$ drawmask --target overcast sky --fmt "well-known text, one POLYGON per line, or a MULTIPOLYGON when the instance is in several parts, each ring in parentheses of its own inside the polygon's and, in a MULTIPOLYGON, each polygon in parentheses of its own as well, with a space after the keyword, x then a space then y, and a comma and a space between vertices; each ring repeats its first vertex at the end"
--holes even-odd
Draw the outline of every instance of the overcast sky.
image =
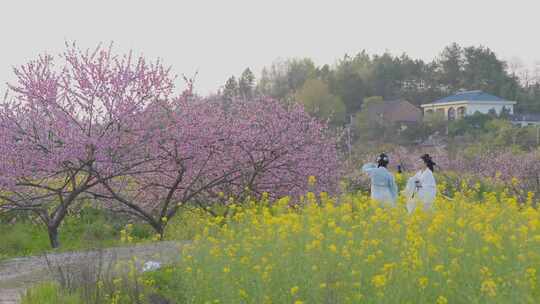
POLYGON ((232 74, 238 75, 246 67, 251 67, 257 75, 264 66, 279 58, 310 57, 318 64, 331 63, 346 53, 353 54, 365 49, 370 53, 380 53, 387 50, 395 54, 405 52, 414 57, 431 60, 448 44, 455 42, 465 45, 486 45, 504 59, 519 57, 529 66, 540 60, 540 0, 372 0, 368 1, 312 0, 214 0, 173 1, 71 0, 0 0, 0 81, 4 92, 4 83, 13 79, 11 67, 25 62, 42 52, 56 53, 62 50, 65 40, 74 40, 82 47, 94 47, 97 43, 114 41, 116 50, 122 52, 131 49, 152 58, 159 57, 174 68, 175 73, 191 75, 198 70, 196 87, 202 95, 215 90, 232 74))

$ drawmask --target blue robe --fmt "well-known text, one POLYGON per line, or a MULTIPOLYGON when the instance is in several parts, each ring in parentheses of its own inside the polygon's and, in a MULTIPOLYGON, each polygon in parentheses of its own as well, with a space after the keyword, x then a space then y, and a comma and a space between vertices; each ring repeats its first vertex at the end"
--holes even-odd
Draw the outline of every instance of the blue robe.
POLYGON ((370 177, 371 181, 371 198, 381 203, 382 206, 387 207, 395 207, 397 198, 398 191, 397 186, 395 182, 394 176, 386 168, 382 167, 377 167, 377 164, 369 163, 362 166, 362 171, 370 177))

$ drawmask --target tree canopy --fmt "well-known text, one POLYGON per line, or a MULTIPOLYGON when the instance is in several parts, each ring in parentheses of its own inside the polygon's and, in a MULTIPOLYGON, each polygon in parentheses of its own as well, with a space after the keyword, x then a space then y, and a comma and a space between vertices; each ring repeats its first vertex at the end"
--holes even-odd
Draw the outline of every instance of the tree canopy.
POLYGON ((264 69, 256 87, 257 93, 273 97, 289 103, 302 94, 306 94, 304 84, 323 86, 318 82, 307 82, 315 79, 327 85, 329 94, 337 98, 327 98, 327 102, 333 104, 338 99, 344 104, 346 116, 353 115, 360 111, 364 98, 371 96, 380 96, 384 99, 405 99, 417 105, 433 101, 461 90, 482 90, 501 97, 518 101, 517 111, 540 112, 540 73, 525 73, 501 59, 490 48, 483 46, 462 46, 453 43, 443 49, 439 55, 431 61, 412 58, 406 54, 395 55, 387 53, 372 55, 362 51, 355 55, 345 55, 333 65, 324 64, 318 67, 310 58, 300 58, 276 61, 264 69))

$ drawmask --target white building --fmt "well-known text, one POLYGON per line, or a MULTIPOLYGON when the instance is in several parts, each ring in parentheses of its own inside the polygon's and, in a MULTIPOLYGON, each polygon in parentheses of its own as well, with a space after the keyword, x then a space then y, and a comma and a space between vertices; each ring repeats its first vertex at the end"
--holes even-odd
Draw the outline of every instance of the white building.
POLYGON ((540 115, 536 114, 517 114, 512 116, 511 121, 512 124, 522 127, 535 126, 539 127, 540 125, 540 115))
POLYGON ((421 105, 425 114, 441 113, 447 120, 453 120, 457 118, 461 118, 468 115, 472 115, 477 112, 487 114, 491 111, 495 111, 499 115, 505 108, 509 114, 514 114, 514 105, 518 102, 514 101, 509 101, 499 97, 485 93, 478 90, 476 91, 471 91, 459 92, 455 94, 438 100, 431 103, 421 105))

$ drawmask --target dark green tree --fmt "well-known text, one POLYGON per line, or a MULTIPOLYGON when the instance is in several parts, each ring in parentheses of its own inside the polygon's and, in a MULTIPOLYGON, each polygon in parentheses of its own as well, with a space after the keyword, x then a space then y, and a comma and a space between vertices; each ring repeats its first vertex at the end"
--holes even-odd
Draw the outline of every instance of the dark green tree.
POLYGON ((364 80, 358 71, 355 65, 355 59, 348 56, 345 56, 338 64, 331 82, 331 89, 333 93, 341 98, 345 105, 347 113, 352 114, 357 112, 360 110, 364 96, 368 96, 364 80))
POLYGON ((500 120, 501 119, 505 119, 507 120, 511 118, 511 111, 510 109, 503 106, 503 107, 499 115, 500 120))
POLYGON ((231 76, 226 82, 224 86, 223 93, 222 93, 225 99, 225 100, 229 101, 238 96, 239 91, 238 88, 238 82, 237 82, 235 77, 231 76))
POLYGON ((241 75, 239 80, 238 83, 238 91, 239 95, 246 99, 250 99, 254 96, 255 78, 255 77, 252 71, 248 68, 246 68, 241 75))
POLYGON ((452 43, 452 44, 444 48, 436 62, 437 66, 437 77, 442 91, 447 94, 452 93, 462 88, 463 84, 463 72, 465 59, 464 58, 463 49, 456 43, 452 43))
POLYGON ((463 83, 467 84, 468 89, 479 89, 505 98, 512 99, 517 96, 516 90, 519 86, 515 77, 510 76, 507 71, 506 63, 498 59, 495 53, 488 48, 482 46, 478 47, 471 46, 463 49, 464 58, 465 62, 463 72, 463 83))

